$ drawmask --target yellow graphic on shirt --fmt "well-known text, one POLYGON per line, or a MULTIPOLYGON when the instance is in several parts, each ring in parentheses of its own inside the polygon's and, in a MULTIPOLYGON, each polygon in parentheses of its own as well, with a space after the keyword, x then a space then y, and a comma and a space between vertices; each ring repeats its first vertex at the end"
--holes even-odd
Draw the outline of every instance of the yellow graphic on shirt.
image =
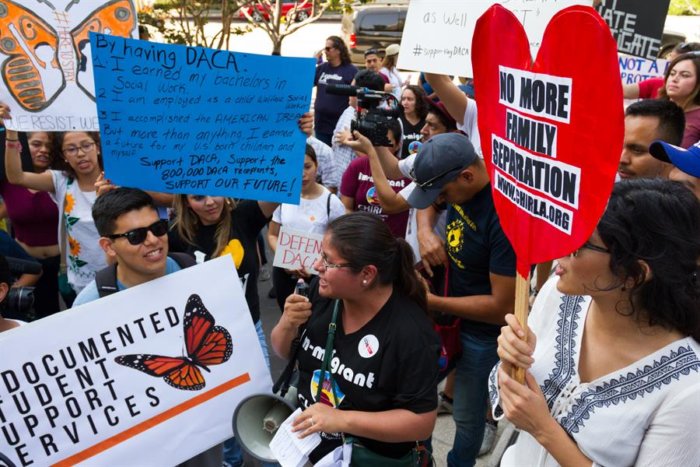
POLYGON ((450 258, 458 268, 463 269, 465 268, 464 264, 458 257, 458 255, 461 251, 464 241, 464 233, 465 223, 459 219, 455 219, 446 226, 447 251, 450 258))
POLYGON ((241 243, 238 239, 232 239, 222 251, 221 256, 229 254, 233 257, 236 268, 239 268, 243 260, 245 253, 245 251, 241 243))
POLYGON ((68 236, 68 240, 70 249, 70 255, 74 256, 78 256, 80 254, 81 248, 80 243, 74 238, 70 236, 68 236))
POLYGON ((75 201, 72 195, 73 194, 67 193, 65 196, 64 209, 65 214, 70 214, 74 207, 75 203, 75 201))

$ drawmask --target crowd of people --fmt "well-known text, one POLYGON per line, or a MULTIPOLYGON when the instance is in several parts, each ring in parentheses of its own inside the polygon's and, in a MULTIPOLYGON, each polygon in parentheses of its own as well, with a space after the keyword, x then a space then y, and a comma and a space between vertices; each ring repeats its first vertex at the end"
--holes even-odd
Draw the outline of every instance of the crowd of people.
MULTIPOLYGON (((320 432, 322 443, 309 455, 312 463, 333 457, 352 439, 353 451, 388 465, 430 465, 431 438, 438 412, 452 415, 457 431, 446 462, 449 467, 473 466, 497 420, 505 417, 521 431, 502 459, 502 465, 700 465, 700 450, 693 442, 700 427, 700 284, 697 277, 700 246, 700 44, 681 44, 674 49, 665 77, 624 89, 627 97, 642 99, 627 107, 618 178, 606 210, 594 233, 580 248, 551 265, 539 269, 527 331, 514 317, 515 256, 494 207, 490 177, 482 155, 473 86, 458 86, 450 76, 423 73, 426 87, 408 83, 395 68, 399 46, 365 52, 365 70, 355 68, 343 39, 333 35, 325 41, 325 60, 316 67, 314 112, 302 115, 298 128, 307 136, 299 205, 192 194, 169 195, 113 185, 103 172, 99 134, 83 132, 19 134, 7 128, 4 133, 5 178, 0 187, 14 239, 6 237, 42 266, 43 275, 13 277, 0 255, 0 302, 12 287, 34 285, 34 307, 28 314, 3 309, 0 331, 21 327, 23 321, 39 319, 219 256, 232 254, 268 368, 270 355, 260 319, 261 238, 267 224, 267 242, 274 253, 282 227, 324 235, 320 255, 312 271, 274 268, 272 293, 282 311, 269 343, 278 356, 297 359, 299 406, 304 409, 292 425, 301 437, 320 432), (351 128, 364 109, 358 99, 326 92, 329 84, 352 84, 372 92, 386 92, 400 113, 388 122, 384 145, 351 128), (441 343, 431 318, 439 314, 458 317, 461 355, 439 396, 441 343), (293 293, 299 280, 310 283, 309 297, 293 293), (516 367, 525 370, 525 385, 511 377, 516 367)), ((240 447, 233 438, 187 461, 184 465, 239 466, 243 461, 240 447)), ((0 118, 11 117, 10 103, 0 103, 0 118)))

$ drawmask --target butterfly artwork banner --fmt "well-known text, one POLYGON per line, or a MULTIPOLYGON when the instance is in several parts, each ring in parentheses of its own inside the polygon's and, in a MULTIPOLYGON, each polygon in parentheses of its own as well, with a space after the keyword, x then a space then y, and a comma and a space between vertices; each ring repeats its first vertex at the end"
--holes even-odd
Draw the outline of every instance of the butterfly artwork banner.
POLYGON ((67 131, 72 130, 99 131, 92 66, 92 57, 89 39, 89 32, 102 33, 125 37, 138 37, 138 25, 134 0, 112 0, 107 2, 90 0, 0 0, 0 96, 0 100, 10 106, 13 118, 5 122, 8 128, 20 131, 67 131))
POLYGON ((238 403, 251 394, 270 391, 271 379, 231 256, 227 255, 0 334, 0 453, 17 465, 173 465, 184 461, 232 436, 232 416, 238 403))

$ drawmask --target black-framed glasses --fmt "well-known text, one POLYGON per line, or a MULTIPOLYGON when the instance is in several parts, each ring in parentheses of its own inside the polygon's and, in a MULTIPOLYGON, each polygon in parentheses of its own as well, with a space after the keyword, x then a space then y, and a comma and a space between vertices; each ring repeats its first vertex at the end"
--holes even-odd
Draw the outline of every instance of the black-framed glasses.
POLYGON ((165 220, 159 220, 147 227, 142 227, 134 229, 124 233, 107 235, 106 237, 113 240, 120 238, 126 238, 131 245, 138 245, 144 242, 147 237, 149 231, 158 237, 166 235, 168 231, 168 222, 165 220))
POLYGON ((462 166, 456 166, 440 173, 422 183, 417 183, 417 186, 424 190, 431 187, 439 180, 447 175, 452 172, 462 169, 462 166))
POLYGON ((352 266, 348 263, 333 263, 329 262, 327 256, 323 253, 320 258, 323 265, 325 269, 339 269, 352 266))
POLYGON ((70 146, 63 149, 62 151, 65 156, 70 156, 72 157, 77 155, 79 150, 81 150, 86 154, 91 151, 96 147, 96 143, 93 141, 86 141, 77 146, 70 146))
POLYGON ((604 247, 599 246, 591 243, 587 241, 579 248, 571 253, 571 256, 576 257, 577 257, 582 249, 587 249, 598 252, 608 254, 610 253, 610 250, 604 247))

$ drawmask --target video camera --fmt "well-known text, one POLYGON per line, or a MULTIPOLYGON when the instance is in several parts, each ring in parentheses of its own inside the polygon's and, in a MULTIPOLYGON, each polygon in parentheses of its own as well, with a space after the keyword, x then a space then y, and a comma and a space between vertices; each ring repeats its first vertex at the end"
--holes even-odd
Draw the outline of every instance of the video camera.
MULTIPOLYGON (((10 313, 7 314, 17 317, 24 317, 34 304, 34 287, 15 287, 10 289, 4 300, 5 309, 10 313)), ((5 257, 9 267, 10 272, 13 277, 18 277, 24 274, 38 274, 42 272, 42 268, 41 264, 37 262, 10 257, 5 257)))
POLYGON ((387 136, 389 129, 388 122, 392 119, 398 118, 400 114, 399 102, 393 94, 345 84, 327 84, 326 89, 327 94, 339 95, 356 96, 358 100, 358 117, 351 124, 351 131, 357 131, 369 139, 373 146, 392 146, 387 136))

